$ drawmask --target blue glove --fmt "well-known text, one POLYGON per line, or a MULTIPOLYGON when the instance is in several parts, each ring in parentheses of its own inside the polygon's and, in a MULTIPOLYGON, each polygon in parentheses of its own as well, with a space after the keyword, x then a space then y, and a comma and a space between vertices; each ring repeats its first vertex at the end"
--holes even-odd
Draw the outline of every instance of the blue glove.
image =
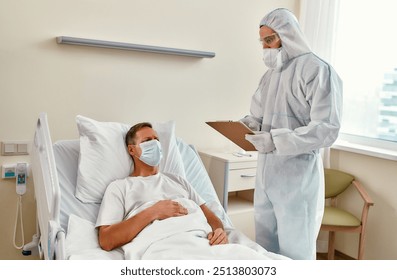
POLYGON ((258 152, 263 153, 269 153, 275 150, 275 146, 273 142, 271 134, 268 132, 262 131, 252 135, 251 134, 247 134, 245 135, 245 139, 252 143, 258 152))

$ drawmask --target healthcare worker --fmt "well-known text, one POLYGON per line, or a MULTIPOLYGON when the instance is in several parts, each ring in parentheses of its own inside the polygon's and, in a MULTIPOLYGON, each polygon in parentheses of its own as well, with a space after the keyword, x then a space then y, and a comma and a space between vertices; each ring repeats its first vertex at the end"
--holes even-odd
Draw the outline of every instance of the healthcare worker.
POLYGON ((331 66, 313 53, 307 43, 296 18, 288 9, 276 9, 268 14, 261 20, 259 33, 263 49, 263 60, 268 69, 260 80, 259 86, 252 98, 250 114, 240 120, 260 133, 253 135, 246 135, 246 139, 252 143, 259 152, 254 200, 256 236, 256 241, 269 251, 282 254, 294 259, 316 259, 316 241, 322 220, 324 205, 324 174, 320 148, 331 146, 337 138, 340 127, 342 103, 342 81, 331 66))

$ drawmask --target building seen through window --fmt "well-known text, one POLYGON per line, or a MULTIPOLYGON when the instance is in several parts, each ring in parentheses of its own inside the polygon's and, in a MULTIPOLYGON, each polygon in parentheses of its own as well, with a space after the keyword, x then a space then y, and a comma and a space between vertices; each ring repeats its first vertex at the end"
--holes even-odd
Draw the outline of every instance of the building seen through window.
POLYGON ((380 100, 379 113, 378 111, 379 119, 377 130, 377 134, 379 138, 392 141, 397 141, 397 67, 392 71, 388 72, 384 74, 384 81, 379 96, 380 100))

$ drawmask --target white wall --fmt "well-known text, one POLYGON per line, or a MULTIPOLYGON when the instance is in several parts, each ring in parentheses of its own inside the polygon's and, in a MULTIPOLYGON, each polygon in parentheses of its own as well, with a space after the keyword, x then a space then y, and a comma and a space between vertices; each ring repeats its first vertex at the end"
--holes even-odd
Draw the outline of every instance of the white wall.
MULTIPOLYGON (((18 0, 0 0, 0 140, 32 140, 36 121, 40 112, 47 112, 53 140, 77 138, 77 130, 74 118, 78 113, 98 120, 132 123, 144 120, 155 121, 176 120, 176 134, 199 148, 235 148, 203 123, 208 120, 223 119, 237 119, 248 113, 251 97, 264 70, 258 38, 258 23, 265 14, 275 7, 286 7, 294 11, 299 11, 299 0, 252 0, 248 1, 228 0, 177 0, 155 1, 122 0, 116 1, 94 0, 42 1, 18 0), (55 36, 69 36, 216 52, 215 59, 202 59, 74 46, 57 45, 55 36)), ((16 203, 15 180, 0 180, 0 259, 13 259, 24 258, 12 245, 16 203)), ((28 243, 35 230, 35 212, 32 177, 28 179, 28 189, 23 199, 25 238, 28 243)), ((0 164, 24 160, 29 161, 29 157, 0 157, 0 164)))

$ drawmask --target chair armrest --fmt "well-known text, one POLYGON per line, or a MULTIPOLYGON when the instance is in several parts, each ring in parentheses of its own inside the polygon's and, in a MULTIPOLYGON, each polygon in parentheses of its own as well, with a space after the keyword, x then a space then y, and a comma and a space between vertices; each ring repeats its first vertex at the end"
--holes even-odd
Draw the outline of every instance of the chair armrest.
POLYGON ((364 200, 364 204, 361 217, 361 221, 363 230, 365 230, 367 222, 369 207, 374 205, 374 202, 365 190, 364 188, 358 181, 354 180, 353 180, 352 184, 356 189, 364 200))
POLYGON ((374 205, 374 203, 372 199, 368 194, 364 188, 359 181, 355 180, 353 180, 352 184, 357 190, 363 199, 365 203, 366 204, 370 206, 374 205))

